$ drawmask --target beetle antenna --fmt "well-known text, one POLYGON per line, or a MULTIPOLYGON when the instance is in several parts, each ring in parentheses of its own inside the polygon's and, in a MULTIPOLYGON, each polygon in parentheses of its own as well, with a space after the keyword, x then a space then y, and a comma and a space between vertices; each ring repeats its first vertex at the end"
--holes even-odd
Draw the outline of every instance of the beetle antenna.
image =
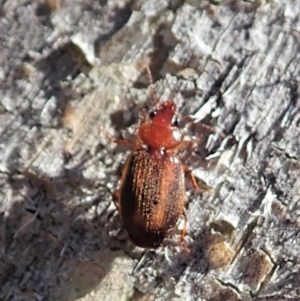
POLYGON ((153 85, 153 79, 151 71, 148 64, 147 63, 146 67, 148 78, 150 85, 150 89, 151 97, 153 101, 153 102, 155 106, 158 102, 158 99, 157 99, 155 91, 153 85))

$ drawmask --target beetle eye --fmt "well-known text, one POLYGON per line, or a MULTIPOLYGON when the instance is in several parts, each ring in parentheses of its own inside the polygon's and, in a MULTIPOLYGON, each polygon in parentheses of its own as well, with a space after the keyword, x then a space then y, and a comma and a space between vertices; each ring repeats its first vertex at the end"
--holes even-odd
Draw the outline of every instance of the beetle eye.
POLYGON ((181 119, 176 117, 175 117, 172 123, 173 126, 178 127, 179 127, 181 123, 181 119))
POLYGON ((157 112, 155 111, 151 111, 149 114, 149 118, 151 119, 154 118, 157 112))

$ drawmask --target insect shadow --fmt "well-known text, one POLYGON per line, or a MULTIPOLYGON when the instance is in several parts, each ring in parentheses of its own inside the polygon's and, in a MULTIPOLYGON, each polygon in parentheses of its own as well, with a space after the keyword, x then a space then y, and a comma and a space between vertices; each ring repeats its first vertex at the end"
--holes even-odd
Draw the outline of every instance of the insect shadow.
POLYGON ((89 293, 103 281, 109 273, 112 263, 118 258, 125 256, 120 250, 120 242, 108 232, 120 227, 119 222, 115 215, 115 209, 111 207, 111 199, 109 191, 100 185, 95 188, 96 193, 92 195, 89 201, 80 202, 80 193, 77 183, 81 183, 81 188, 91 188, 91 182, 85 180, 80 171, 79 165, 55 177, 50 178, 35 171, 13 171, 6 173, 0 173, 0 176, 5 184, 2 188, 6 193, 5 201, 8 205, 6 209, 0 216, 2 239, 1 238, 2 262, 0 270, 0 282, 3 300, 17 289, 21 297, 26 299, 30 294, 37 294, 46 298, 60 300, 75 300, 89 293))

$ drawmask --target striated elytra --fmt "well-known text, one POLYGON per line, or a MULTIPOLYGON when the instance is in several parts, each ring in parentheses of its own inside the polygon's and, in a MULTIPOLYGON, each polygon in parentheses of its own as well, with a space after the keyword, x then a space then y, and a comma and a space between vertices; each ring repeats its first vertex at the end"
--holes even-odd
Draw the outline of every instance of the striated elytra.
POLYGON ((178 218, 182 215, 185 201, 185 186, 184 171, 181 162, 174 153, 161 152, 157 150, 150 151, 146 150, 136 150, 128 158, 124 168, 122 177, 119 202, 121 214, 124 224, 131 239, 137 246, 150 248, 154 248, 159 246, 164 238, 170 233, 177 222, 178 218))

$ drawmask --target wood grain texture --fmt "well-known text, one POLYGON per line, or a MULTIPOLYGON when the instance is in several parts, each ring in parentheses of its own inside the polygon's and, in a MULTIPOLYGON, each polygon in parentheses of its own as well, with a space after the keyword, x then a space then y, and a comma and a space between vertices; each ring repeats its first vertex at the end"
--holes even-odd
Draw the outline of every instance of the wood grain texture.
POLYGON ((300 240, 299 236, 300 158, 299 44, 300 6, 297 0, 251 1, 169 1, 165 0, 135 1, 96 1, 92 0, 30 1, 9 0, 0 5, 0 214, 1 223, 0 300, 264 300, 300 300, 299 271, 300 240), (142 66, 148 61, 153 72, 156 95, 163 101, 172 98, 182 114, 192 115, 215 128, 215 133, 207 133, 195 124, 187 130, 199 143, 197 148, 183 151, 179 157, 215 190, 201 197, 188 188, 187 197, 187 242, 192 254, 185 254, 176 244, 179 238, 176 234, 166 241, 165 246, 145 253, 130 242, 112 203, 111 192, 116 189, 128 148, 112 145, 101 133, 101 126, 113 135, 129 138, 135 134, 140 110, 149 104, 148 80, 142 66))

